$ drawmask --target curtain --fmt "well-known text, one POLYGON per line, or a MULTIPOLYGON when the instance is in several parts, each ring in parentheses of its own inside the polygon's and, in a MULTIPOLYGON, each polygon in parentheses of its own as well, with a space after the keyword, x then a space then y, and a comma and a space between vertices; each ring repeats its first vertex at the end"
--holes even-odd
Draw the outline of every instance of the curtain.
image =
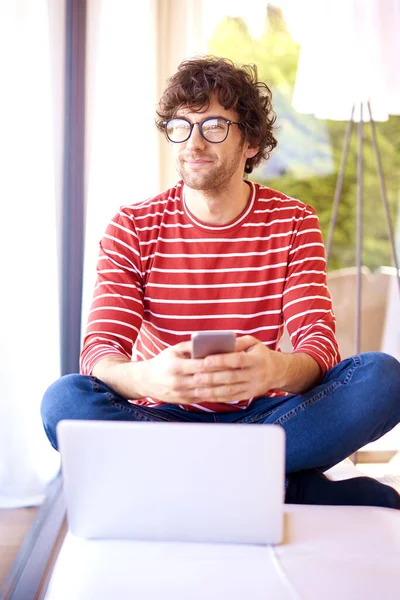
MULTIPOLYGON (((174 74, 181 61, 196 55, 205 54, 206 48, 203 19, 204 15, 203 6, 204 0, 156 0, 153 4, 154 8, 153 15, 156 40, 156 104, 162 94, 168 79, 174 74)), ((159 183, 160 191, 174 185, 178 179, 172 159, 169 145, 164 136, 157 134, 159 165, 159 183)))
MULTIPOLYGON (((44 499, 48 482, 57 474, 60 465, 59 456, 51 447, 44 433, 40 416, 40 404, 44 391, 60 374, 60 303, 59 284, 61 169, 64 57, 64 0, 0 0, 0 69, 3 83, 0 101, 0 155, 2 170, 0 181, 0 213, 2 232, 0 237, 2 288, 0 311, 1 319, 0 374, 2 393, 0 404, 0 507, 37 505, 44 499)), ((167 147, 154 125, 155 111, 160 93, 182 59, 203 52, 201 18, 202 0, 142 0, 89 0, 87 25, 86 188, 84 284, 82 320, 84 326, 93 288, 99 240, 108 221, 121 205, 143 200, 175 182, 176 178, 167 147)))
POLYGON ((201 0, 143 0, 139 3, 128 0, 90 0, 88 5, 88 82, 87 124, 88 130, 87 195, 82 326, 84 332, 92 296, 99 241, 108 222, 121 205, 142 201, 174 184, 177 179, 167 144, 155 127, 155 112, 158 101, 167 80, 175 71, 181 60, 203 51, 201 19, 202 9, 201 0))
POLYGON ((0 365, 1 396, 0 403, 0 508, 34 505, 43 501, 47 484, 59 470, 59 456, 51 447, 44 433, 39 410, 43 394, 48 385, 59 376, 59 320, 58 267, 56 229, 57 174, 54 131, 56 116, 53 111, 53 97, 48 7, 46 0, 1 0, 0 5, 0 70, 3 82, 0 103, 0 162, 1 166, 0 189, 1 322, 0 365))

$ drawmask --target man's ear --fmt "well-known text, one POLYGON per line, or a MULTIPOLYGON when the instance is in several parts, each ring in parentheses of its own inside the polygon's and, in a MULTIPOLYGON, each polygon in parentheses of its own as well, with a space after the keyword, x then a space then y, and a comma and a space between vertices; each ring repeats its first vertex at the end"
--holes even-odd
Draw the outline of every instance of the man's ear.
POLYGON ((246 159, 252 158, 253 157, 258 153, 259 149, 259 147, 257 146, 255 147, 248 147, 244 155, 246 159))

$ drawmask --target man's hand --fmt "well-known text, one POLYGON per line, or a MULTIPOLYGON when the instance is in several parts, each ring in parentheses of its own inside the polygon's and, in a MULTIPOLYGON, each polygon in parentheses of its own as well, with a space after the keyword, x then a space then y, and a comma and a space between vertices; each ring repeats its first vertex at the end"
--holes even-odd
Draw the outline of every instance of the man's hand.
POLYGON ((132 363, 132 378, 140 398, 147 396, 169 403, 178 404, 189 404, 198 401, 195 391, 196 385, 194 378, 196 374, 201 373, 204 368, 204 359, 191 359, 192 342, 188 341, 180 343, 164 350, 152 359, 132 363))
POLYGON ((251 378, 256 372, 261 374, 262 370, 260 358, 256 358, 262 349, 266 350, 262 344, 249 336, 236 340, 236 349, 235 353, 215 355, 200 359, 191 359, 192 341, 183 342, 166 349, 153 358, 143 361, 132 362, 120 356, 110 356, 99 361, 93 370, 93 374, 111 387, 122 396, 132 399, 150 397, 172 404, 191 404, 208 401, 217 402, 227 402, 238 399, 246 399, 252 396, 248 389, 251 378), (251 358, 247 356, 246 350, 254 343, 261 348, 251 358))
POLYGON ((193 378, 195 383, 194 395, 198 398, 197 402, 225 402, 245 400, 257 396, 265 395, 271 388, 275 387, 278 380, 277 375, 282 369, 283 363, 281 354, 270 350, 254 337, 247 335, 236 339, 236 352, 209 356, 204 359, 204 368, 200 373, 196 373, 193 378))
POLYGON ((244 400, 254 397, 264 395, 271 389, 281 389, 295 393, 299 393, 315 384, 320 376, 320 368, 313 358, 305 354, 283 354, 269 349, 254 337, 249 335, 237 338, 235 352, 225 354, 211 355, 203 359, 191 359, 191 341, 180 343, 163 351, 155 357, 144 361, 132 362, 120 357, 106 357, 96 364, 93 374, 107 384, 124 397, 134 399, 148 396, 167 403, 178 404, 196 404, 206 402, 218 402, 223 403, 244 400))
POLYGON ((318 383, 321 376, 321 371, 319 365, 311 356, 301 353, 284 354, 269 349, 253 336, 247 335, 236 339, 236 349, 234 353, 209 356, 204 359, 204 368, 192 377, 195 383, 194 394, 198 398, 197 402, 224 402, 245 400, 254 397, 265 395, 271 389, 283 390, 293 393, 302 393, 318 383))
POLYGON ((236 351, 231 353, 212 355, 202 359, 190 359, 191 342, 184 342, 167 349, 152 359, 136 364, 141 373, 135 377, 139 385, 140 395, 153 397, 168 403, 187 404, 203 402, 228 402, 236 400, 244 400, 256 395, 260 395, 269 390, 268 364, 269 354, 274 355, 260 342, 249 335, 236 340, 236 351))

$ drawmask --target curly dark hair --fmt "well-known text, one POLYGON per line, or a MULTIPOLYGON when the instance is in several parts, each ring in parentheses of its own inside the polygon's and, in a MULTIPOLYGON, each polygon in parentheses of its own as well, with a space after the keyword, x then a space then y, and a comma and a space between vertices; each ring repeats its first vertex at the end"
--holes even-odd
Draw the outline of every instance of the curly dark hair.
POLYGON ((163 121, 169 120, 175 116, 178 109, 184 106, 194 111, 202 110, 210 105, 210 96, 214 94, 219 103, 227 110, 234 109, 238 115, 244 137, 251 147, 259 146, 259 150, 256 155, 246 161, 245 172, 250 174, 254 167, 258 166, 263 159, 268 159, 277 142, 273 134, 276 115, 272 107, 272 92, 264 82, 258 81, 257 67, 253 65, 237 66, 229 59, 213 56, 206 56, 185 60, 180 64, 176 73, 169 79, 168 84, 160 100, 157 115, 156 124, 159 131, 164 131, 163 121))

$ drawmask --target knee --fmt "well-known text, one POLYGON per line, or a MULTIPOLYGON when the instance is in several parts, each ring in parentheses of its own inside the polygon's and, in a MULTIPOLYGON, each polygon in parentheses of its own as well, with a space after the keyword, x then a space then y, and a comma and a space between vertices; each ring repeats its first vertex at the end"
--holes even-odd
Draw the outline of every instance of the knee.
POLYGON ((78 374, 70 374, 60 378, 50 385, 43 397, 41 405, 41 415, 45 431, 53 447, 57 449, 56 432, 57 423, 63 419, 76 418, 76 406, 82 399, 81 397, 86 377, 78 374))
POLYGON ((394 356, 381 352, 371 352, 361 355, 366 371, 370 385, 374 386, 374 384, 380 389, 381 393, 399 395, 400 391, 400 363, 394 356))
POLYGON ((70 405, 71 395, 74 396, 74 388, 76 389, 82 376, 77 374, 70 374, 60 378, 51 384, 44 394, 41 406, 41 413, 43 421, 51 420, 57 414, 62 414, 70 405))
POLYGON ((378 422, 384 421, 391 428, 399 423, 400 415, 400 364, 398 360, 392 356, 381 352, 372 353, 361 354, 362 366, 358 382, 360 386, 358 395, 365 410, 367 406, 378 422))

